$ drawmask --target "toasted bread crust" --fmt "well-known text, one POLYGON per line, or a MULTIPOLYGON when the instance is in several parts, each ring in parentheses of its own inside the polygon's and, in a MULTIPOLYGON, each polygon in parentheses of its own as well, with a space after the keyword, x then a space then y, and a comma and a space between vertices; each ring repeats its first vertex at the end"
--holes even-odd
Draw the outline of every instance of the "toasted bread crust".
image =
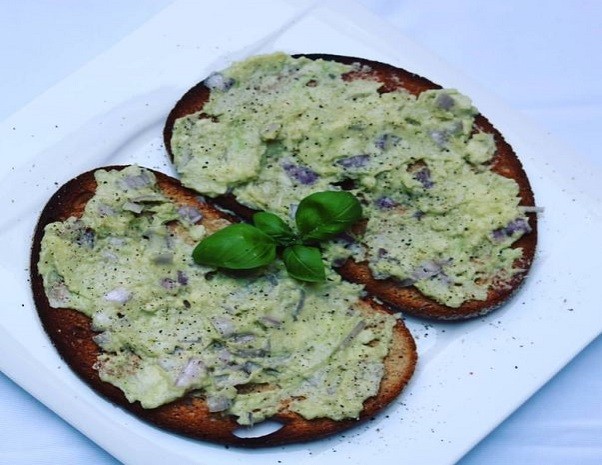
MULTIPOLYGON (((247 438, 237 436, 233 433, 240 427, 234 418, 216 413, 210 413, 203 398, 190 395, 173 402, 154 409, 143 409, 138 402, 130 403, 119 388, 101 380, 94 366, 101 351, 92 338, 96 334, 91 328, 91 319, 74 309, 51 307, 45 293, 42 279, 37 270, 44 228, 48 224, 55 221, 62 221, 72 216, 79 217, 83 213, 86 203, 94 194, 96 187, 93 170, 75 178, 60 188, 43 209, 34 234, 30 265, 31 283, 35 304, 43 326, 60 355, 79 377, 103 397, 131 412, 140 419, 161 428, 198 439, 224 444, 249 447, 271 446, 294 442, 308 441, 333 434, 352 427, 374 415, 394 400, 408 382, 414 371, 417 356, 415 343, 409 331, 401 321, 396 324, 392 346, 385 364, 385 374, 378 395, 366 401, 359 420, 335 421, 328 419, 307 420, 297 414, 284 410, 272 419, 283 424, 281 429, 266 436, 247 438)), ((159 172, 155 172, 158 184, 164 193, 178 204, 194 206, 203 213, 203 224, 210 231, 224 226, 225 221, 231 222, 236 220, 206 203, 201 202, 196 193, 182 186, 178 181, 159 172)), ((365 312, 387 312, 386 308, 366 298, 361 308, 365 312)), ((123 167, 107 167, 118 170, 123 167)))
MULTIPOLYGON (((424 295, 413 286, 400 286, 395 279, 378 280, 374 278, 367 263, 348 260, 339 268, 340 274, 347 280, 365 285, 368 292, 404 312, 418 317, 439 320, 462 320, 483 315, 497 308, 509 299, 520 287, 528 273, 535 255, 537 240, 537 218, 535 213, 527 213, 532 231, 514 243, 512 248, 523 248, 522 258, 515 262, 515 268, 519 270, 510 281, 499 286, 490 288, 486 299, 466 301, 459 308, 453 308, 443 305, 424 295)), ((383 93, 403 89, 415 95, 430 89, 442 89, 439 85, 423 77, 385 63, 360 58, 322 54, 302 54, 294 57, 304 56, 311 59, 321 59, 335 61, 350 65, 357 63, 367 66, 369 70, 348 73, 345 78, 351 80, 358 77, 373 79, 383 84, 379 90, 383 93)), ((499 131, 481 113, 475 117, 475 129, 494 135, 497 149, 491 164, 491 171, 516 181, 519 187, 520 206, 535 206, 534 195, 527 176, 518 157, 499 131)), ((171 141, 175 119, 201 111, 209 98, 210 90, 201 82, 184 94, 169 114, 164 129, 164 141, 169 156, 172 161, 171 141)), ((214 198, 215 202, 246 219, 250 218, 254 211, 238 203, 232 195, 225 195, 214 198)))

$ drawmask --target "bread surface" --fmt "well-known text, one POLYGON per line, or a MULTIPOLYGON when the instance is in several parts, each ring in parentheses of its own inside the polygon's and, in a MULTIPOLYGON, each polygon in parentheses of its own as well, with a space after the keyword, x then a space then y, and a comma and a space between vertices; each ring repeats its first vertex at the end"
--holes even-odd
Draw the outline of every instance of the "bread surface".
MULTIPOLYGON (((94 366, 101 351, 92 338, 96 334, 91 327, 91 319, 74 309, 51 307, 46 296, 42 279, 37 270, 44 227, 49 223, 81 216, 88 201, 94 194, 96 186, 93 170, 75 178, 63 185, 51 198, 43 210, 35 231, 31 256, 31 282, 34 300, 43 326, 60 355, 79 377, 100 395, 132 413, 140 419, 158 427, 194 438, 223 444, 248 447, 270 446, 318 439, 350 428, 372 417, 396 398, 408 382, 414 371, 417 357, 414 339, 400 319, 394 327, 394 335, 389 354, 385 361, 385 373, 377 395, 365 401, 359 420, 334 421, 329 419, 308 420, 285 408, 271 419, 282 424, 280 429, 270 434, 258 437, 244 437, 235 434, 240 426, 233 417, 209 412, 205 400, 201 397, 190 395, 154 409, 143 409, 138 402, 130 403, 119 388, 101 380, 94 366)), ((207 203, 202 202, 196 193, 182 186, 178 181, 159 172, 154 172, 161 190, 176 204, 193 206, 203 214, 202 223, 209 232, 217 230, 235 219, 207 203)), ((385 307, 369 299, 364 299, 359 304, 362 312, 388 312, 385 307)), ((107 169, 120 169, 123 167, 108 167, 107 169)))
MULTIPOLYGON (((535 256, 537 241, 537 218, 534 212, 527 213, 531 231, 518 239, 511 247, 523 249, 522 257, 514 263, 514 268, 518 270, 510 280, 496 286, 490 286, 486 300, 470 300, 455 308, 441 304, 423 294, 413 286, 401 285, 396 279, 375 279, 367 262, 356 262, 351 259, 347 260, 338 270, 345 279, 365 285, 368 292, 403 312, 423 318, 439 320, 462 320, 484 315, 508 301, 519 288, 527 276, 535 256)), ((343 77, 348 80, 360 79, 372 79, 382 84, 378 91, 382 93, 403 89, 415 95, 430 89, 441 89, 441 86, 423 77, 388 64, 361 58, 322 54, 302 54, 294 57, 303 56, 312 59, 332 60, 346 64, 361 64, 360 71, 350 72, 343 77)), ((535 203, 534 195, 528 178, 519 159, 510 145, 484 115, 478 114, 475 119, 475 129, 493 135, 496 145, 496 151, 491 163, 490 169, 497 174, 515 180, 519 187, 520 206, 533 207, 535 203)), ((168 116, 164 128, 164 141, 169 157, 173 161, 171 142, 174 124, 177 119, 194 113, 201 112, 210 95, 210 90, 202 81, 186 92, 176 104, 168 116)), ((248 220, 254 211, 236 201, 232 195, 222 195, 213 199, 216 203, 248 220)))

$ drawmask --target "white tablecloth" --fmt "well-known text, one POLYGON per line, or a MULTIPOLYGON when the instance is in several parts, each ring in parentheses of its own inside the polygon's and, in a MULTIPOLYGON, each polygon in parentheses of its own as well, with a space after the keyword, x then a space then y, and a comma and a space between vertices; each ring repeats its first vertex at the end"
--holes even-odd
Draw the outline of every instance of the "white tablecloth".
MULTIPOLYGON (((602 61, 599 56, 602 39, 602 2, 582 0, 577 2, 521 0, 486 2, 474 0, 405 2, 390 0, 360 0, 365 6, 478 82, 601 168, 602 160, 598 139, 602 129, 602 61)), ((171 0, 89 0, 3 2, 0 17, 0 47, 3 66, 0 75, 0 120, 10 115, 48 88, 118 41, 168 4, 171 0)), ((461 465, 514 463, 529 464, 600 464, 602 458, 602 338, 598 338, 513 415, 496 429, 461 461, 461 465)), ((62 420, 5 376, 0 373, 0 464, 117 464, 112 457, 62 420)), ((418 459, 410 459, 408 463, 420 463, 418 459)))

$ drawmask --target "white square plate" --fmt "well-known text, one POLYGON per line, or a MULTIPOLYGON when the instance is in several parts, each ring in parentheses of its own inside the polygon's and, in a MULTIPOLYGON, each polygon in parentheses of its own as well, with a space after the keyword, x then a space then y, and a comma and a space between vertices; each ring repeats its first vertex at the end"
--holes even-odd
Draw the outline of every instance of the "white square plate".
POLYGON ((1 153, 0 216, 0 290, 3 296, 0 323, 0 368, 20 385, 116 457, 126 463, 191 463, 214 464, 340 463, 397 462, 400 457, 431 464, 452 464, 518 407, 602 331, 602 318, 595 307, 597 264, 591 252, 600 248, 592 232, 602 227, 599 191, 595 186, 599 171, 577 163, 569 164, 563 147, 466 78, 392 29, 339 0, 319 3, 269 0, 260 2, 175 2, 121 42, 81 68, 2 123, 0 127, 1 153), (497 126, 516 150, 530 176, 538 204, 546 209, 540 220, 539 252, 529 279, 516 298, 490 316, 459 324, 440 324, 407 319, 419 347, 419 365, 415 376, 397 402, 373 420, 343 435, 306 444, 258 450, 241 450, 194 441, 152 428, 100 398, 72 374, 54 350, 41 327, 29 292, 28 265, 31 234, 43 205, 58 186, 82 171, 110 164, 136 163, 172 174, 162 142, 162 127, 167 113, 183 92, 211 72, 247 55, 274 51, 338 53, 385 61, 423 75, 447 87, 454 87, 471 96, 479 109, 497 126), (198 27, 199 17, 210 19, 198 27))

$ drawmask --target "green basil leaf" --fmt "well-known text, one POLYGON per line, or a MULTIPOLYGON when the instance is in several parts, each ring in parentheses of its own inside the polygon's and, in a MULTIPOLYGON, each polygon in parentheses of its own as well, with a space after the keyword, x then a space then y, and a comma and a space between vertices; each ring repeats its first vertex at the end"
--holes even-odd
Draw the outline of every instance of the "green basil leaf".
POLYGON ((204 265, 235 270, 253 269, 271 263, 276 258, 276 244, 273 239, 257 228, 250 225, 241 223, 228 226, 202 240, 193 251, 193 258, 196 263, 204 265))
POLYGON ((295 234, 288 224, 285 223, 281 218, 274 214, 267 212, 260 212, 253 215, 253 223, 258 228, 278 242, 284 245, 287 245, 295 240, 295 234))
POLYGON ((283 254, 283 260, 289 275, 294 278, 302 281, 313 282, 320 282, 324 281, 326 277, 323 262, 319 248, 300 245, 294 245, 284 249, 283 254))
POLYGON ((304 241, 316 241, 328 239, 346 230, 362 217, 362 208, 357 198, 347 191, 327 191, 314 193, 303 199, 298 206, 295 217, 297 226, 304 241))

